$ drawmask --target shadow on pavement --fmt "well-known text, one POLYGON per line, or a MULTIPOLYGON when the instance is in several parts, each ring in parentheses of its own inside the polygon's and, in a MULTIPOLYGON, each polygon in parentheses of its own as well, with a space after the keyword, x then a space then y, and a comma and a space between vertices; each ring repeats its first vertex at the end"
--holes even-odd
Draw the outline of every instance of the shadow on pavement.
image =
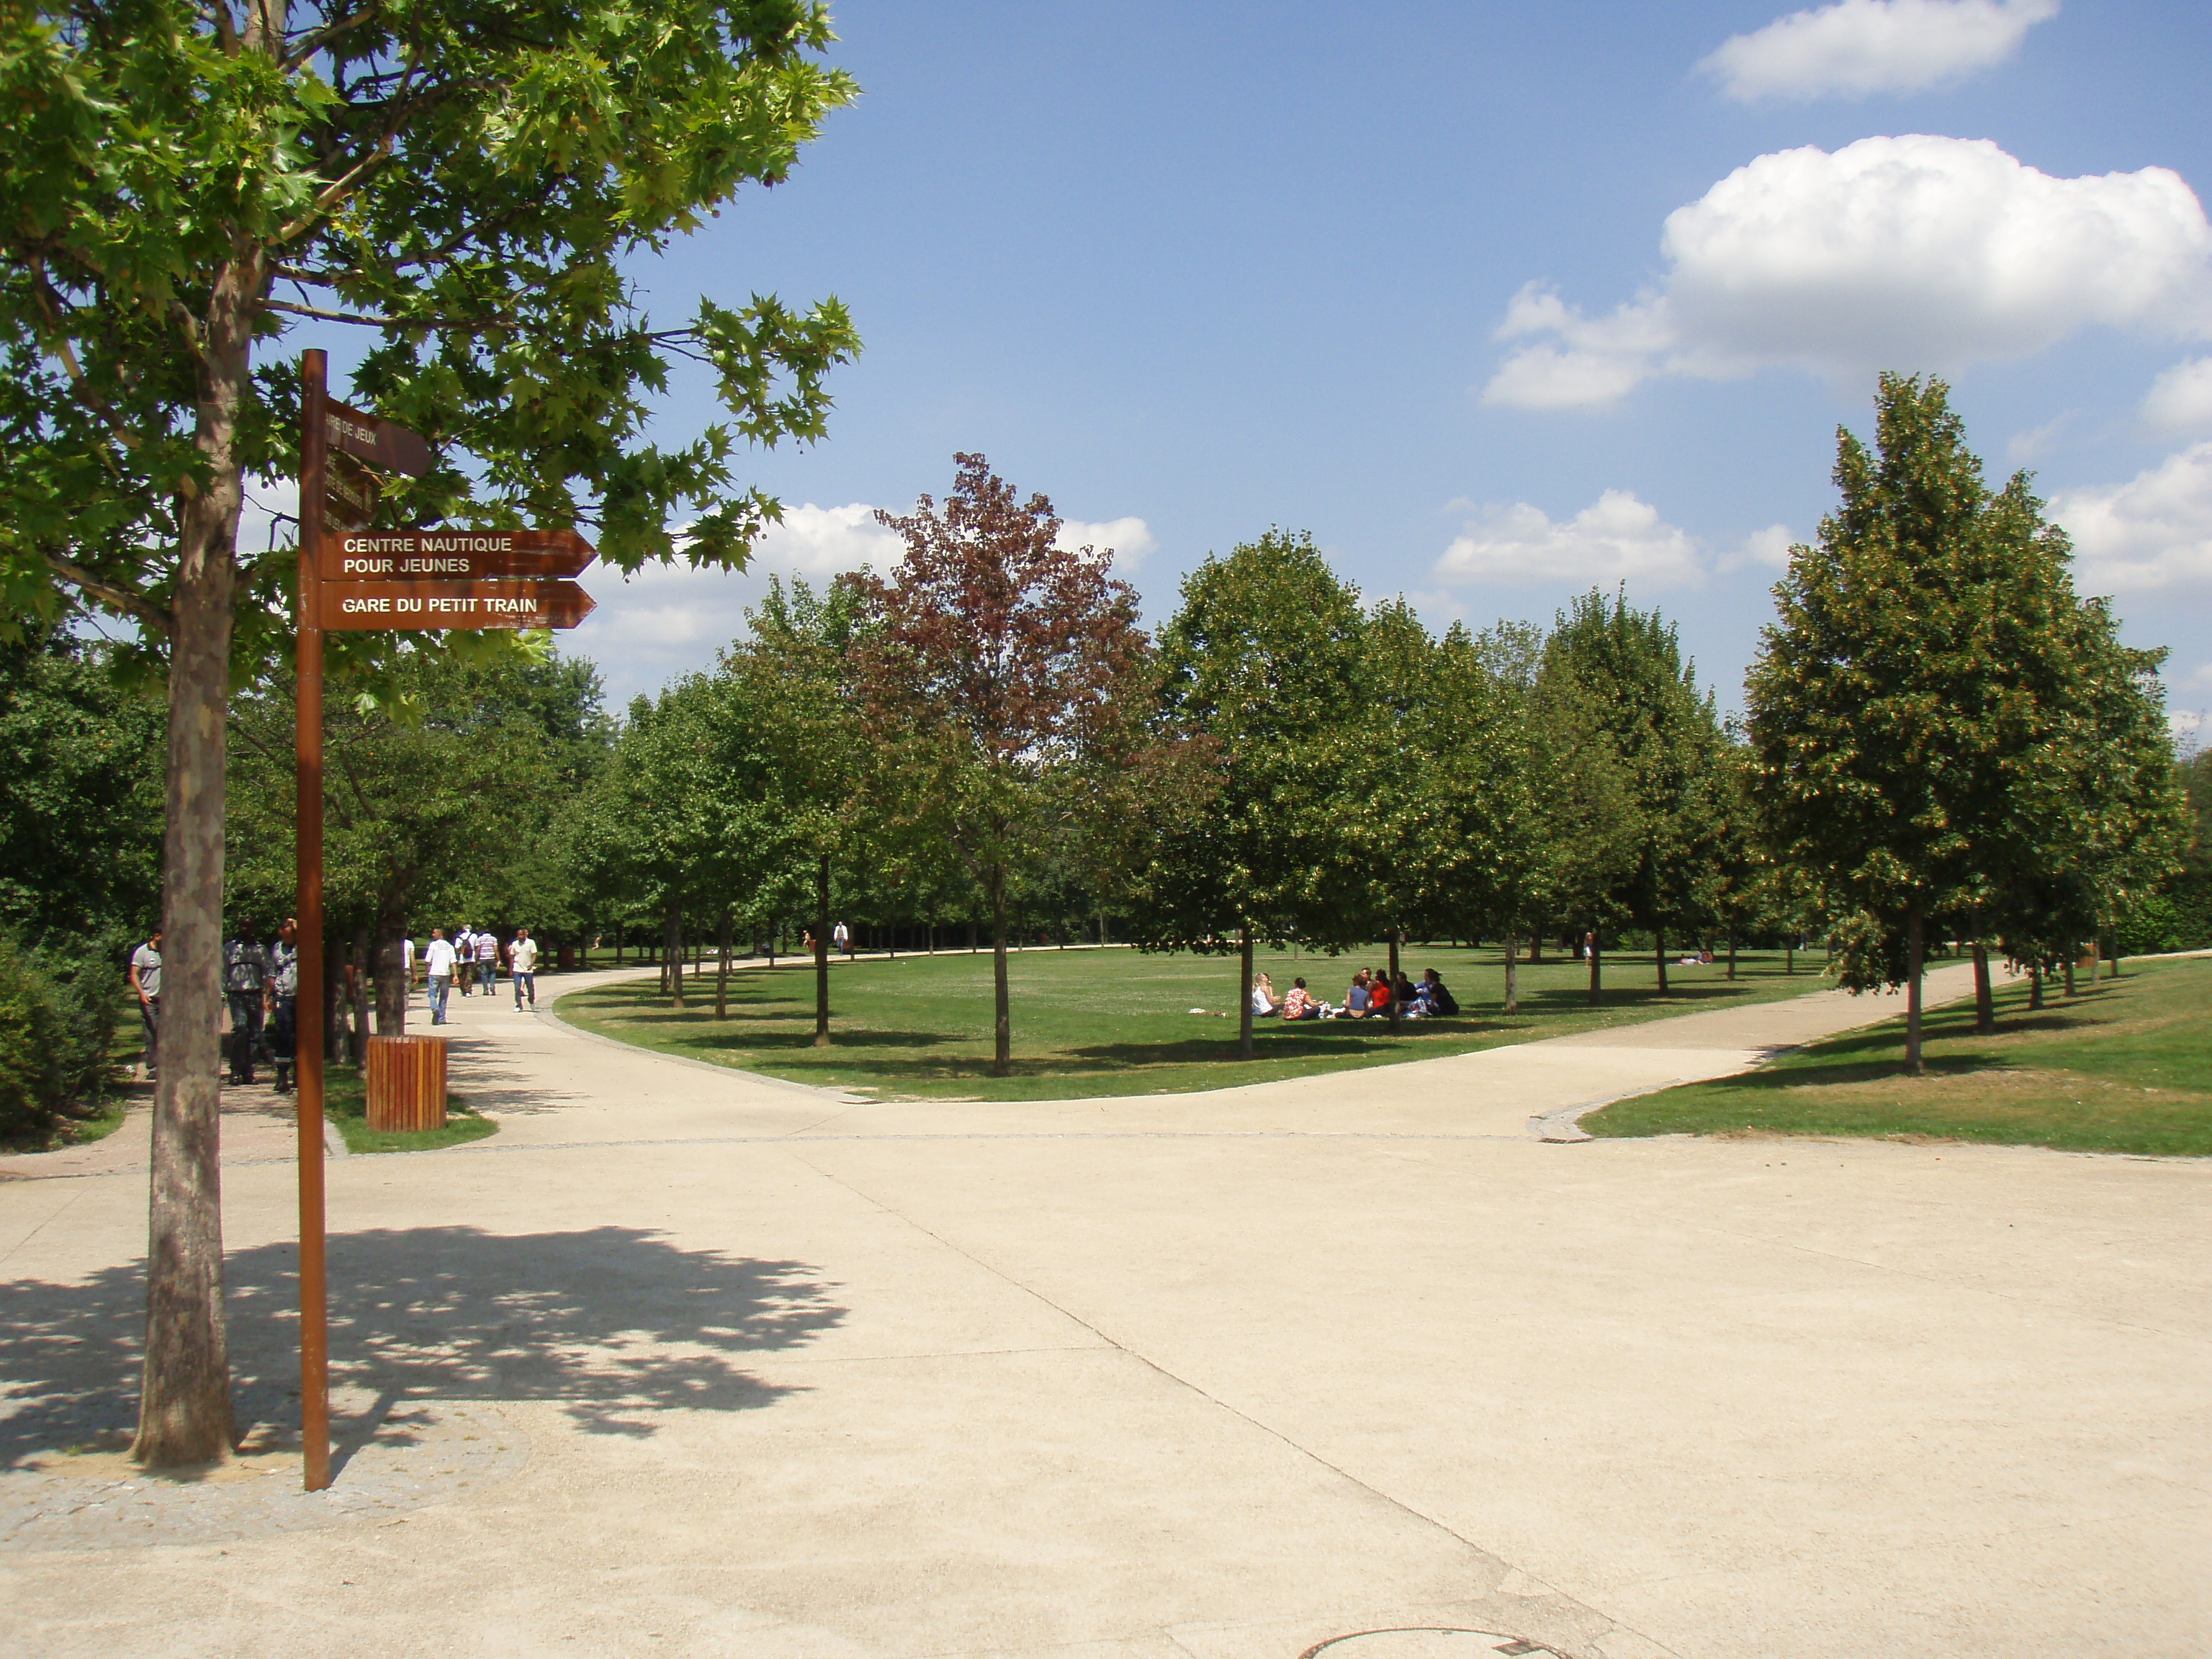
MULTIPOLYGON (((671 1409, 735 1411, 765 1407, 792 1389, 763 1382, 737 1363, 743 1356, 799 1348, 846 1316, 815 1268, 799 1261, 757 1261, 678 1249, 654 1234, 626 1227, 504 1237, 459 1226, 335 1234, 329 1239, 332 1387, 378 1395, 377 1416, 398 1398, 557 1402, 586 1431, 643 1437, 657 1431, 653 1414, 671 1409)), ((14 1468, 37 1453, 112 1442, 135 1418, 144 1312, 143 1267, 133 1263, 71 1285, 21 1279, 0 1285, 0 1468, 14 1468)), ((294 1444, 297 1436, 296 1248, 289 1243, 232 1253, 227 1260, 232 1367, 240 1439, 294 1444)))

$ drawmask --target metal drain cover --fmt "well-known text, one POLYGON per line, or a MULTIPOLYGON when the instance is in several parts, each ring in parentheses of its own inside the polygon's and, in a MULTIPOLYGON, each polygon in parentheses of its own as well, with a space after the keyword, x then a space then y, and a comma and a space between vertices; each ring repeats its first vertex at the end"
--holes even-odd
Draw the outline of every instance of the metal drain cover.
POLYGON ((1509 1659, 1565 1659, 1557 1650, 1504 1632, 1446 1627, 1407 1627, 1347 1633, 1308 1648, 1298 1659, 1492 1659, 1493 1654, 1509 1659))

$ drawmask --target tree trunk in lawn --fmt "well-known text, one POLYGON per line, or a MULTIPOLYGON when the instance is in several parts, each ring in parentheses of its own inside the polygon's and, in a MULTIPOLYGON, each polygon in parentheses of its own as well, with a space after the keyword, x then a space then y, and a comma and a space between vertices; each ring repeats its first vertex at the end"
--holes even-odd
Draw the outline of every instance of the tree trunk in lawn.
POLYGON ((1737 978, 1737 945, 1735 937, 1732 932, 1728 938, 1728 963, 1726 979, 1732 981, 1737 978))
POLYGON ((732 922, 729 908, 726 905, 720 912, 718 932, 718 967, 715 998, 715 1019, 720 1021, 727 1019, 727 988, 732 949, 732 922))
POLYGON ((1517 1011, 1517 936, 1510 930, 1505 938, 1504 1012, 1510 1015, 1517 1011))
POLYGON ((410 975, 404 952, 404 912, 397 895, 384 895, 377 927, 380 942, 375 960, 376 1031, 387 1036, 404 1034, 410 975))
POLYGON ((2041 1011, 2045 1006, 2045 974, 2039 965, 2030 969, 2031 988, 2029 1007, 2031 1011, 2041 1011))
POLYGON ((1540 965, 1543 933, 1543 927, 1540 924, 1532 928, 1530 938, 1530 965, 1540 965))
POLYGON ((1589 957, 1589 1002, 1592 1007, 1600 1006, 1601 1001, 1601 933, 1594 924, 1590 931, 1589 957))
POLYGON ((1253 935, 1249 925, 1245 925, 1241 933, 1239 1042, 1240 1058, 1248 1061, 1255 1058, 1253 1023, 1254 1014, 1252 998, 1255 974, 1253 935))
POLYGON ((2078 953, 2078 943, 2069 943, 2063 970, 2063 995, 2069 998, 2075 995, 2075 957, 2078 953))
POLYGON ((1785 937, 1785 975, 1794 975, 1794 957, 1796 946, 1796 935, 1792 933, 1785 937))
POLYGON ((830 1006, 829 988, 829 932, 830 860, 827 853, 819 857, 817 870, 817 924, 815 929, 816 1020, 812 1046, 817 1048, 831 1047, 830 1030, 830 1006))
POLYGON ((1916 1075, 1924 1073, 1922 1038, 1923 1017, 1922 981, 1924 957, 1924 921, 1917 909, 1909 915, 1907 921, 1908 988, 1906 1066, 1909 1072, 1916 1075))
POLYGON ((169 662, 162 916, 164 945, 163 1039, 151 1124, 147 1316, 139 1418, 131 1457, 155 1468, 227 1460, 233 1450, 234 1426, 226 1334, 219 1164, 219 1036, 224 859, 226 743, 241 477, 234 451, 238 409, 250 372, 252 305, 265 284, 258 255, 222 267, 208 303, 198 373, 196 445, 207 470, 204 492, 184 485, 169 662))
POLYGON ((671 905, 665 914, 663 968, 664 985, 670 995, 672 1007, 679 1011, 684 1007, 684 994, 682 948, 682 921, 680 907, 671 905))
POLYGON ((1972 947, 1974 978, 1977 1035, 1986 1036, 1995 1034, 1996 1028, 1988 954, 1984 944, 1978 939, 1972 947))
POLYGON ((994 866, 988 878, 992 908, 995 1019, 994 1054, 990 1075, 1004 1078, 1011 1073, 1011 1030, 1006 943, 1006 873, 1003 868, 994 866))
POLYGON ((1655 956, 1657 971, 1657 989, 1659 996, 1665 997, 1668 992, 1667 957, 1662 928, 1654 928, 1655 956))

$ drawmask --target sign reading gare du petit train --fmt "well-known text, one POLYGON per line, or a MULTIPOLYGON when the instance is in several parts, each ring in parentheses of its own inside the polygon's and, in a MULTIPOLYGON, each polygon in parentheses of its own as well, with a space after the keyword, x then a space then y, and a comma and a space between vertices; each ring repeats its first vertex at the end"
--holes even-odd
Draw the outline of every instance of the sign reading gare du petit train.
POLYGON ((562 629, 574 627, 595 608, 587 592, 566 578, 581 570, 594 557, 594 549, 573 531, 461 532, 418 531, 343 533, 334 538, 322 585, 321 624, 327 629, 356 630, 395 628, 462 628, 562 629))

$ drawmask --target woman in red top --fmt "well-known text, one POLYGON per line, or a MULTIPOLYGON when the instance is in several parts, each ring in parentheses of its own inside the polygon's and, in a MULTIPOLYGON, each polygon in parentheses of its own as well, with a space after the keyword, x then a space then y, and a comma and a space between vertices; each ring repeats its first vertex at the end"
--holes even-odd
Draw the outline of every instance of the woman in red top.
POLYGON ((1372 976, 1369 988, 1368 1015, 1371 1018, 1386 1018, 1389 1015, 1393 993, 1387 972, 1378 970, 1372 976))

